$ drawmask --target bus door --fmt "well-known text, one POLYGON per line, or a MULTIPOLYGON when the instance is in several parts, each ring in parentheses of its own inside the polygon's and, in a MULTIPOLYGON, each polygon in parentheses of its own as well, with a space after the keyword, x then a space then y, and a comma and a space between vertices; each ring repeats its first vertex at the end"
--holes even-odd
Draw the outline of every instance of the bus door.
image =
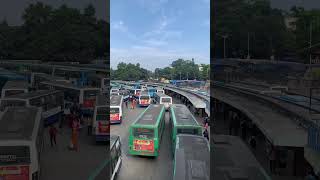
POLYGON ((30 176, 31 177, 36 175, 31 173, 31 169, 30 148, 27 146, 1 146, 0 149, 0 179, 3 180, 31 180, 30 176))

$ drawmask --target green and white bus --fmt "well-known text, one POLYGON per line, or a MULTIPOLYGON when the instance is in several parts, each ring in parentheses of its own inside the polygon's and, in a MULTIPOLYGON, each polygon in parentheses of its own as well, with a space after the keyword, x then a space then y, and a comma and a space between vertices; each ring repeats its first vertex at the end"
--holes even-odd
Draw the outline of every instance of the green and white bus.
POLYGON ((146 110, 142 112, 135 122, 132 123, 129 130, 129 154, 135 155, 152 156, 158 156, 163 132, 164 132, 165 122, 165 109, 164 105, 160 105, 150 104, 146 110))
POLYGON ((177 135, 181 134, 185 134, 202 136, 202 127, 196 120, 192 114, 186 106, 182 104, 172 104, 170 107, 170 134, 173 150, 173 154, 174 152, 174 148, 176 145, 176 139, 177 135))
POLYGON ((173 180, 210 180, 210 150, 209 143, 207 139, 201 136, 184 134, 178 134, 176 140, 176 144, 175 148, 174 161, 173 180))

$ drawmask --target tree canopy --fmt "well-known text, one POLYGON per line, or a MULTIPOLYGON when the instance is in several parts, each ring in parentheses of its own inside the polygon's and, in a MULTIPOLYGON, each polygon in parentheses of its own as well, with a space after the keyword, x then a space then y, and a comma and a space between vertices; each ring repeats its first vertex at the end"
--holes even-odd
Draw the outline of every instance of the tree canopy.
POLYGON ((46 61, 79 61, 82 63, 86 63, 90 60, 107 56, 106 52, 108 52, 109 46, 109 23, 98 19, 95 16, 95 10, 92 5, 88 5, 82 12, 78 9, 73 8, 63 5, 55 9, 52 7, 39 2, 29 5, 25 10, 22 17, 24 22, 21 26, 9 26, 4 20, 0 25, 0 58, 7 59, 38 59, 46 61))
POLYGON ((110 71, 111 79, 118 80, 130 80, 128 81, 135 80, 148 80, 148 79, 150 76, 151 72, 143 68, 141 68, 139 63, 136 64, 128 63, 129 64, 122 62, 117 65, 117 69, 115 70, 111 69, 110 71))
POLYGON ((307 54, 310 52, 299 49, 308 46, 309 38, 309 27, 310 21, 314 21, 313 34, 313 42, 315 43, 320 42, 319 32, 320 14, 320 10, 306 10, 300 7, 294 7, 289 11, 272 8, 269 0, 226 0, 222 1, 217 1, 215 4, 216 13, 215 14, 216 23, 215 28, 214 57, 219 58, 224 57, 224 39, 226 39, 226 58, 246 58, 249 50, 250 57, 256 59, 269 59, 273 54, 276 59, 284 60, 292 58, 296 61, 302 61, 308 59, 307 54), (296 22, 293 21, 296 29, 287 27, 286 22, 289 18, 297 18, 296 22), (316 23, 319 27, 314 27, 316 23))
POLYGON ((140 67, 140 64, 133 64, 129 63, 127 64, 123 62, 119 63, 116 70, 112 69, 112 67, 110 71, 111 79, 118 80, 147 80, 151 78, 158 79, 162 78, 169 79, 180 79, 180 72, 181 74, 181 79, 185 80, 187 79, 208 80, 209 70, 210 64, 201 64, 202 70, 199 70, 199 65, 195 64, 193 60, 187 60, 179 59, 173 62, 170 66, 163 68, 156 68, 154 72, 152 72, 140 67))

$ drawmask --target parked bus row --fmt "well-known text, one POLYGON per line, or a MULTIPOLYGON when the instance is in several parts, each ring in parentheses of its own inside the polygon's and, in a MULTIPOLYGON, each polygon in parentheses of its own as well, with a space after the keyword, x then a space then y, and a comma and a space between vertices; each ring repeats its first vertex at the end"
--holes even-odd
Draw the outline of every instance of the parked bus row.
POLYGON ((88 87, 79 87, 73 84, 64 82, 56 81, 43 81, 45 82, 41 82, 42 89, 59 90, 63 91, 64 92, 64 96, 65 104, 72 104, 70 105, 76 104, 80 105, 80 109, 81 109, 83 115, 88 115, 92 116, 94 110, 96 98, 97 95, 100 94, 100 88, 88 87))
POLYGON ((18 94, 6 97, 1 99, 0 104, 0 110, 3 110, 7 107, 33 107, 31 106, 42 108, 42 117, 45 123, 45 125, 49 125, 54 123, 58 121, 61 117, 63 111, 64 99, 63 93, 62 91, 52 90, 39 90, 41 91, 36 91, 18 94))

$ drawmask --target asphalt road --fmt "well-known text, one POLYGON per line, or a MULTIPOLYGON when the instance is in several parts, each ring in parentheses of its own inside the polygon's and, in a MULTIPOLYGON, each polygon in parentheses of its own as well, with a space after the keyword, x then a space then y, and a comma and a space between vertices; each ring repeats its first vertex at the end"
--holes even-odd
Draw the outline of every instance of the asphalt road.
MULTIPOLYGON (((122 166, 118 175, 117 180, 128 180, 126 179, 135 180, 171 180, 173 177, 173 157, 171 152, 172 144, 170 143, 169 130, 169 112, 166 112, 165 116, 166 124, 162 140, 160 147, 160 152, 159 156, 155 158, 136 156, 130 155, 128 152, 129 127, 136 119, 139 115, 145 108, 141 108, 137 107, 136 109, 130 109, 130 105, 128 109, 124 108, 124 115, 122 124, 111 125, 111 134, 119 135, 121 139, 122 147, 122 166)), ((180 103, 179 100, 173 99, 173 103, 180 103)), ((199 123, 201 123, 201 118, 196 117, 199 123)))
POLYGON ((169 119, 169 115, 167 111, 166 116, 166 125, 162 141, 160 147, 160 152, 159 156, 155 158, 149 157, 133 156, 128 154, 128 147, 129 127, 133 121, 135 121, 139 114, 146 108, 139 108, 134 109, 128 109, 124 108, 124 116, 122 124, 112 125, 111 128, 111 134, 119 135, 121 139, 122 147, 122 166, 119 173, 117 180, 128 180, 126 179, 135 180, 157 180, 172 179, 173 169, 173 165, 172 156, 170 152, 171 146, 169 139, 169 131, 168 127, 169 119))
MULTIPOLYGON (((69 151, 67 147, 70 143, 71 131, 66 127, 61 129, 57 138, 58 147, 50 148, 50 142, 48 128, 45 133, 45 146, 41 156, 41 180, 67 180, 72 179, 83 180, 87 180, 89 176, 93 174, 98 167, 106 161, 106 145, 101 144, 97 145, 92 136, 87 136, 87 131, 86 127, 82 128, 79 138, 79 152, 69 151)), ((128 154, 128 145, 129 127, 131 124, 145 108, 126 109, 124 105, 124 118, 122 124, 112 125, 111 128, 111 134, 120 135, 122 146, 122 160, 123 160, 117 180, 168 180, 172 179, 173 173, 173 158, 171 152, 172 147, 169 138, 169 112, 166 112, 166 124, 165 129, 160 147, 160 155, 156 158, 149 157, 133 156, 128 154)), ((201 123, 201 118, 196 117, 200 123, 201 123)), ((174 99, 174 103, 181 103, 174 99)))

